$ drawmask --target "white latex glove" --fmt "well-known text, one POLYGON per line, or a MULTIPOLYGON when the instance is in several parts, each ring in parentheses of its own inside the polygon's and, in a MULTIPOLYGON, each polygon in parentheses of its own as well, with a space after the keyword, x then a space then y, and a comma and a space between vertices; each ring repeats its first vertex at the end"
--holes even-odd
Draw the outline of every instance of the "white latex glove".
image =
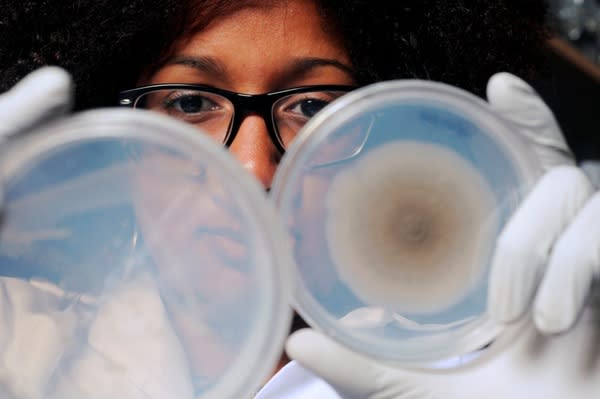
POLYGON ((351 351, 321 334, 309 329, 300 330, 290 337, 286 348, 290 356, 327 382, 338 392, 339 396, 317 394, 310 398, 327 399, 340 398, 347 399, 465 399, 497 398, 502 399, 540 398, 549 399, 596 399, 600 390, 600 354, 597 346, 600 341, 600 316, 589 309, 587 315, 568 334, 556 336, 546 336, 537 331, 529 321, 513 327, 478 358, 460 367, 435 371, 428 371, 389 367, 351 351))
MULTIPOLYGON (((56 67, 43 67, 29 74, 8 91, 0 95, 0 145, 10 137, 23 132, 37 125, 66 114, 72 107, 74 91, 74 87, 71 76, 63 69, 56 67)), ((0 185, 0 206, 3 202, 3 190, 0 185)))
POLYGON ((0 96, 0 139, 17 134, 37 124, 63 115, 71 109, 72 104, 74 87, 70 75, 62 69, 57 67, 44 67, 29 74, 10 90, 0 96))
POLYGON ((566 164, 574 164, 573 156, 565 140, 561 130, 552 112, 531 86, 516 76, 503 72, 493 75, 488 82, 487 91, 488 101, 493 109, 507 120, 511 124, 515 125, 515 131, 526 141, 537 156, 545 172, 556 166, 566 164))
POLYGON ((584 171, 572 165, 567 145, 551 112, 528 84, 509 74, 503 73, 493 76, 488 85, 488 98, 492 106, 509 120, 517 125, 538 156, 544 169, 548 171, 540 180, 513 216, 498 239, 490 277, 489 308, 491 314, 498 322, 511 323, 524 314, 533 300, 533 319, 539 330, 546 333, 560 333, 571 327, 580 312, 589 293, 591 284, 600 272, 600 198, 584 171))
POLYGON ((489 103, 510 121, 523 136, 538 156, 546 174, 535 187, 501 234, 493 262, 489 304, 491 315, 501 322, 513 322, 525 313, 536 293, 532 316, 527 315, 509 326, 504 334, 475 360, 452 370, 427 371, 390 367, 355 353, 324 335, 311 330, 302 330, 289 337, 286 347, 289 356, 330 384, 345 399, 445 398, 597 398, 600 391, 600 318, 597 307, 588 307, 576 325, 567 334, 550 336, 544 333, 563 331, 572 325, 584 306, 592 281, 600 272, 600 195, 593 195, 592 185, 581 170, 573 166, 570 153, 552 113, 530 86, 512 75, 501 73, 491 79, 488 86, 489 103))

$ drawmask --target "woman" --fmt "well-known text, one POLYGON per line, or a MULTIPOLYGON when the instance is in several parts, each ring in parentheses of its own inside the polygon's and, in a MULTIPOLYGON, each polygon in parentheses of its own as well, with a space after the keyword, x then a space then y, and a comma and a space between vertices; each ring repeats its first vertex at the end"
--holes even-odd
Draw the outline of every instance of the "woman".
MULTIPOLYGON (((227 144, 234 155, 268 190, 280 158, 289 141, 274 133, 283 130, 287 114, 303 123, 322 106, 352 88, 379 80, 401 77, 427 78, 446 81, 481 94, 489 77, 497 70, 509 70, 531 78, 540 77, 544 35, 542 5, 534 1, 517 12, 510 4, 476 5, 464 10, 437 2, 371 7, 359 2, 311 1, 238 1, 191 1, 183 4, 172 24, 180 28, 159 51, 156 59, 144 66, 135 85, 140 91, 128 93, 127 99, 198 125, 205 130, 211 130, 210 124, 195 120, 195 112, 215 102, 230 110, 215 133, 215 139, 227 144), (144 92, 146 85, 179 83, 198 84, 231 92, 260 94, 298 87, 315 86, 312 90, 276 99, 275 110, 291 106, 296 108, 273 115, 274 120, 284 120, 270 125, 269 116, 249 109, 235 109, 236 114, 244 113, 244 118, 233 123, 233 131, 227 132, 235 105, 215 93, 177 91, 175 102, 166 107, 151 104, 165 102, 164 96, 173 96, 172 89, 144 92), (457 29, 455 17, 460 17, 464 24, 483 23, 477 15, 489 18, 487 31, 496 38, 482 43, 467 29, 457 29), (469 54, 474 57, 481 51, 482 64, 474 68, 462 47, 469 47, 469 54), (502 30, 501 25, 522 20, 514 29, 502 30), (526 48, 533 49, 531 57, 522 55, 526 48), (334 90, 323 85, 346 86, 334 90), (439 26, 441 30, 432 30, 429 26, 439 26), (514 65, 506 65, 509 59, 514 61, 514 65)), ((293 330, 305 324, 296 316, 293 330)))
MULTIPOLYGON (((235 98, 232 93, 263 94, 310 85, 314 95, 292 110, 307 119, 324 104, 347 90, 376 81, 397 78, 419 78, 443 81, 483 95, 487 81, 496 71, 508 71, 530 80, 539 79, 544 69, 544 6, 542 1, 451 2, 443 1, 413 1, 371 5, 361 1, 287 1, 157 1, 81 3, 61 5, 18 3, 4 8, 0 26, 5 43, 0 54, 6 88, 29 71, 45 64, 61 65, 72 73, 78 86, 77 109, 114 105, 118 91, 155 84, 192 84, 206 86, 202 92, 235 98)), ((279 160, 289 141, 282 134, 283 117, 273 122, 261 110, 249 108, 232 131, 215 130, 215 139, 226 143, 234 155, 268 190, 279 160)), ((178 99, 170 109, 188 111, 212 104, 178 99)), ((142 93, 130 93, 129 100, 135 102, 142 93)))

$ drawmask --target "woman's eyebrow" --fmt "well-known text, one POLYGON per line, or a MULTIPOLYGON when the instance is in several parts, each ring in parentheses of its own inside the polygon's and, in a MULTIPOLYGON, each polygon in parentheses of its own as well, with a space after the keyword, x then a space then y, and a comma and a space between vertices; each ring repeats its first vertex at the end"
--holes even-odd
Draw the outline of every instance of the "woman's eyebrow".
MULTIPOLYGON (((323 67, 332 67, 337 69, 348 75, 350 78, 355 79, 356 71, 350 66, 333 58, 313 57, 298 57, 290 60, 280 69, 279 80, 286 80, 299 79, 311 73, 316 69, 323 67)), ((183 65, 214 76, 226 76, 226 66, 218 60, 213 57, 207 56, 198 56, 180 55, 167 60, 166 65, 183 65)))
POLYGON ((338 69, 347 74, 354 79, 356 75, 356 71, 350 66, 343 63, 336 59, 316 57, 301 57, 303 58, 292 59, 283 69, 287 78, 300 78, 305 75, 320 67, 333 67, 338 69))
POLYGON ((203 56, 187 56, 183 55, 181 56, 176 56, 170 59, 166 63, 166 65, 181 65, 193 68, 201 72, 206 73, 217 76, 222 76, 225 72, 224 66, 215 59, 211 57, 203 56))

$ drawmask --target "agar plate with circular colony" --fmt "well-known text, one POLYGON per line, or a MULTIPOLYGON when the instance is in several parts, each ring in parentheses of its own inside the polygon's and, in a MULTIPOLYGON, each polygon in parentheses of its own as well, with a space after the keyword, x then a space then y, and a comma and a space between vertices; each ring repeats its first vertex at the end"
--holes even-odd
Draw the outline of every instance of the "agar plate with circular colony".
POLYGON ((505 122, 482 100, 453 86, 427 81, 407 80, 377 83, 354 91, 330 104, 310 121, 285 155, 275 177, 271 193, 292 237, 296 271, 295 306, 300 314, 312 325, 355 350, 385 362, 429 366, 438 361, 476 351, 490 342, 501 331, 486 314, 489 270, 496 237, 539 174, 539 166, 527 147, 505 122))
POLYGON ((82 113, 13 139, 4 148, 1 160, 4 189, 3 219, 0 228, 0 285, 11 311, 3 312, 0 381, 3 390, 17 397, 64 398, 240 398, 254 395, 278 361, 290 321, 289 296, 289 250, 276 240, 284 231, 263 190, 221 146, 191 126, 148 111, 111 109, 82 113))

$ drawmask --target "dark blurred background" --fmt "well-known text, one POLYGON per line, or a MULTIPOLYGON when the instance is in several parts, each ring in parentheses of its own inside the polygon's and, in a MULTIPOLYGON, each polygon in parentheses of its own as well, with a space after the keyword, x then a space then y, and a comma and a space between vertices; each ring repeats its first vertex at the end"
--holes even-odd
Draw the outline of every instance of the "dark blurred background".
POLYGON ((551 23, 556 36, 550 41, 549 55, 553 78, 550 84, 536 88, 553 110, 578 161, 594 159, 600 160, 600 0, 550 0, 552 15, 551 23))

